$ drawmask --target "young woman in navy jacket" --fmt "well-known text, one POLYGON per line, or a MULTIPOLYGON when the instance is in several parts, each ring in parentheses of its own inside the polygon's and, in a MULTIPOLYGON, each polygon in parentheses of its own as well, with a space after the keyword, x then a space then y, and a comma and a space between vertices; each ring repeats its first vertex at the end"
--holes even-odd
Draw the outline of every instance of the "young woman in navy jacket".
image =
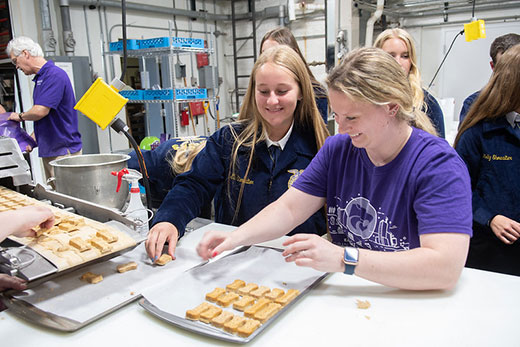
MULTIPOLYGON (((210 136, 205 147, 194 160, 191 170, 177 177, 156 215, 146 245, 148 255, 155 261, 162 253, 165 242, 169 243, 167 252, 173 257, 178 239, 183 235, 186 224, 198 215, 201 207, 214 198, 216 222, 231 225, 241 225, 270 203, 282 195, 305 169, 326 139, 328 132, 317 108, 310 79, 305 64, 295 51, 286 46, 278 46, 264 51, 253 67, 249 84, 239 116, 238 121, 220 129, 210 136)), ((326 232, 326 223, 322 211, 318 211, 291 233, 312 233, 321 235, 326 232)))

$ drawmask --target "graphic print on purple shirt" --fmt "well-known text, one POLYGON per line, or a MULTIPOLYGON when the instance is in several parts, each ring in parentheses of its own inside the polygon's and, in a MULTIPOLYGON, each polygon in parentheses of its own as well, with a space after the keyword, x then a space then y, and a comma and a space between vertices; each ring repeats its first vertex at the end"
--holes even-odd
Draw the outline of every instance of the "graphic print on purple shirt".
POLYGON ((353 146, 348 135, 336 135, 329 138, 308 167, 293 185, 293 187, 311 195, 326 198, 329 228, 333 243, 344 246, 348 245, 363 248, 381 251, 392 251, 413 249, 420 246, 419 235, 429 233, 452 232, 472 234, 471 190, 468 172, 461 159, 445 140, 433 136, 414 128, 411 136, 404 148, 394 160, 386 165, 379 167, 374 166, 368 157, 365 150, 353 146))
POLYGON ((348 203, 340 204, 341 198, 336 196, 337 205, 328 209, 328 216, 329 224, 335 225, 335 227, 330 227, 331 236, 334 243, 345 246, 353 246, 381 251, 388 251, 405 250, 410 249, 407 235, 399 239, 393 234, 393 229, 397 229, 397 226, 393 225, 387 216, 380 212, 378 213, 367 198, 361 197, 352 198, 348 203), (346 207, 341 206, 346 204, 346 207))

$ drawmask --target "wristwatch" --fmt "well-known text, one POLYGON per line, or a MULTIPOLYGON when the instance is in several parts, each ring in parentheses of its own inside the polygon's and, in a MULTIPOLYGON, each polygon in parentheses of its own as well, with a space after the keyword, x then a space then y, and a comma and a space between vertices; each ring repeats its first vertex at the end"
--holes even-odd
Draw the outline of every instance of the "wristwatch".
POLYGON ((345 265, 345 267, 344 274, 353 275, 356 267, 358 263, 359 254, 359 250, 357 248, 351 247, 345 247, 344 252, 344 256, 343 261, 345 265))
POLYGON ((24 121, 23 120, 22 115, 23 117, 24 112, 21 112, 18 114, 20 122, 24 121))

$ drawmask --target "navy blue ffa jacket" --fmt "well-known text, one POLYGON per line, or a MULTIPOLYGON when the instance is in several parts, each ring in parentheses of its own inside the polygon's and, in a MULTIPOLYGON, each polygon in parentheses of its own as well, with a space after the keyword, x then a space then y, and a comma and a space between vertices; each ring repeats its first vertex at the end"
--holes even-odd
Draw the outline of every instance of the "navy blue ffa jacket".
POLYGON ((472 105, 479 95, 480 94, 480 90, 476 92, 475 92, 467 97, 463 102, 463 106, 462 107, 459 116, 459 124, 461 124, 469 111, 472 105))
POLYGON ((465 131, 458 142, 456 149, 468 167, 471 180, 473 195, 473 221, 492 234, 488 223, 497 213, 520 222, 520 206, 519 202, 520 192, 520 133, 516 132, 504 116, 494 121, 482 121, 465 131))
MULTIPOLYGON (((182 237, 186 224, 199 214, 201 206, 215 198, 215 222, 238 226, 246 222, 269 204, 277 199, 289 188, 292 183, 304 170, 317 152, 315 137, 312 130, 297 129, 296 124, 284 150, 279 154, 274 170, 265 141, 256 145, 251 169, 248 177, 244 178, 250 152, 244 148, 239 149, 236 172, 233 174, 230 170, 230 165, 234 140, 231 129, 227 126, 220 129, 210 136, 205 147, 194 160, 191 170, 176 177, 174 184, 156 214, 153 223, 168 222, 176 226, 182 237), (241 183, 245 181, 245 186, 240 206, 235 219, 235 212, 241 183)), ((301 233, 312 233, 321 235, 326 232, 326 223, 321 209, 301 225, 295 228, 290 234, 301 233)), ((239 125, 234 125, 235 131, 240 132, 239 125)))
POLYGON ((321 85, 313 85, 313 89, 315 96, 315 101, 318 109, 326 125, 328 122, 328 99, 326 91, 321 85))
MULTIPOLYGON (((162 143, 156 148, 152 150, 142 150, 143 157, 148 173, 153 206, 158 208, 161 203, 171 188, 175 175, 169 163, 174 157, 180 145, 187 141, 191 141, 197 143, 206 141, 207 137, 200 137, 182 138, 182 137, 170 139, 162 143)), ((128 163, 127 161, 128 168, 141 171, 135 151, 131 151, 128 163)))
POLYGON ((423 90, 424 94, 424 102, 426 103, 427 107, 426 113, 435 127, 438 133, 439 137, 445 138, 445 129, 443 113, 441 108, 436 99, 430 94, 425 90, 423 90))

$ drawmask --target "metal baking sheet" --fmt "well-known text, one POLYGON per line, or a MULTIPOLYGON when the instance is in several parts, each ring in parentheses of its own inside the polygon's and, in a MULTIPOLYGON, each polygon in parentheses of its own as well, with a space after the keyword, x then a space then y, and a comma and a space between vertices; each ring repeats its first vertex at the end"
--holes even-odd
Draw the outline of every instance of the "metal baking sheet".
POLYGON ((153 265, 147 256, 143 242, 131 251, 100 263, 95 263, 64 273, 59 273, 57 277, 48 280, 34 288, 19 292, 10 291, 3 294, 0 298, 11 312, 30 322, 57 330, 70 332, 75 331, 124 306, 140 298, 144 288, 152 287, 177 276, 201 262, 201 258, 196 254, 195 247, 207 228, 221 230, 231 230, 235 228, 210 222, 211 221, 198 218, 189 223, 190 230, 197 229, 186 234, 181 240, 176 250, 176 260, 163 267, 153 265), (95 284, 88 284, 78 279, 86 271, 102 274, 104 278, 102 282, 95 284), (136 270, 120 274, 115 272, 117 265, 127 263, 134 260, 139 265, 136 270))
MULTIPOLYGON (((226 341, 238 343, 247 343, 258 335, 268 326, 276 321, 277 317, 283 314, 315 286, 325 278, 327 274, 307 267, 300 267, 292 263, 287 263, 281 254, 281 250, 267 247, 253 246, 241 248, 237 251, 219 259, 201 266, 197 266, 189 270, 174 280, 143 292, 143 299, 139 300, 140 305, 153 315, 174 325, 193 332, 226 341), (217 287, 225 288, 226 285, 231 283, 236 279, 240 279, 248 283, 254 283, 272 288, 291 289, 297 289, 301 292, 298 297, 281 309, 278 313, 257 329, 254 333, 247 337, 242 337, 231 334, 199 321, 192 321, 185 318, 185 312, 205 301, 205 295, 217 287)), ((239 315, 232 307, 222 308, 239 315)))
MULTIPOLYGON (((113 221, 103 223, 117 229, 129 235, 136 241, 136 244, 108 254, 99 257, 63 270, 59 271, 55 265, 43 256, 28 246, 25 246, 26 250, 32 252, 35 256, 35 261, 27 267, 20 270, 18 276, 28 281, 27 286, 29 288, 36 287, 45 282, 68 273, 73 272, 78 269, 91 266, 97 263, 103 262, 132 250, 142 241, 146 240, 146 237, 138 234, 134 230, 119 222, 113 221)), ((18 244, 20 248, 24 248, 23 245, 13 240, 9 240, 14 244, 18 244)))

